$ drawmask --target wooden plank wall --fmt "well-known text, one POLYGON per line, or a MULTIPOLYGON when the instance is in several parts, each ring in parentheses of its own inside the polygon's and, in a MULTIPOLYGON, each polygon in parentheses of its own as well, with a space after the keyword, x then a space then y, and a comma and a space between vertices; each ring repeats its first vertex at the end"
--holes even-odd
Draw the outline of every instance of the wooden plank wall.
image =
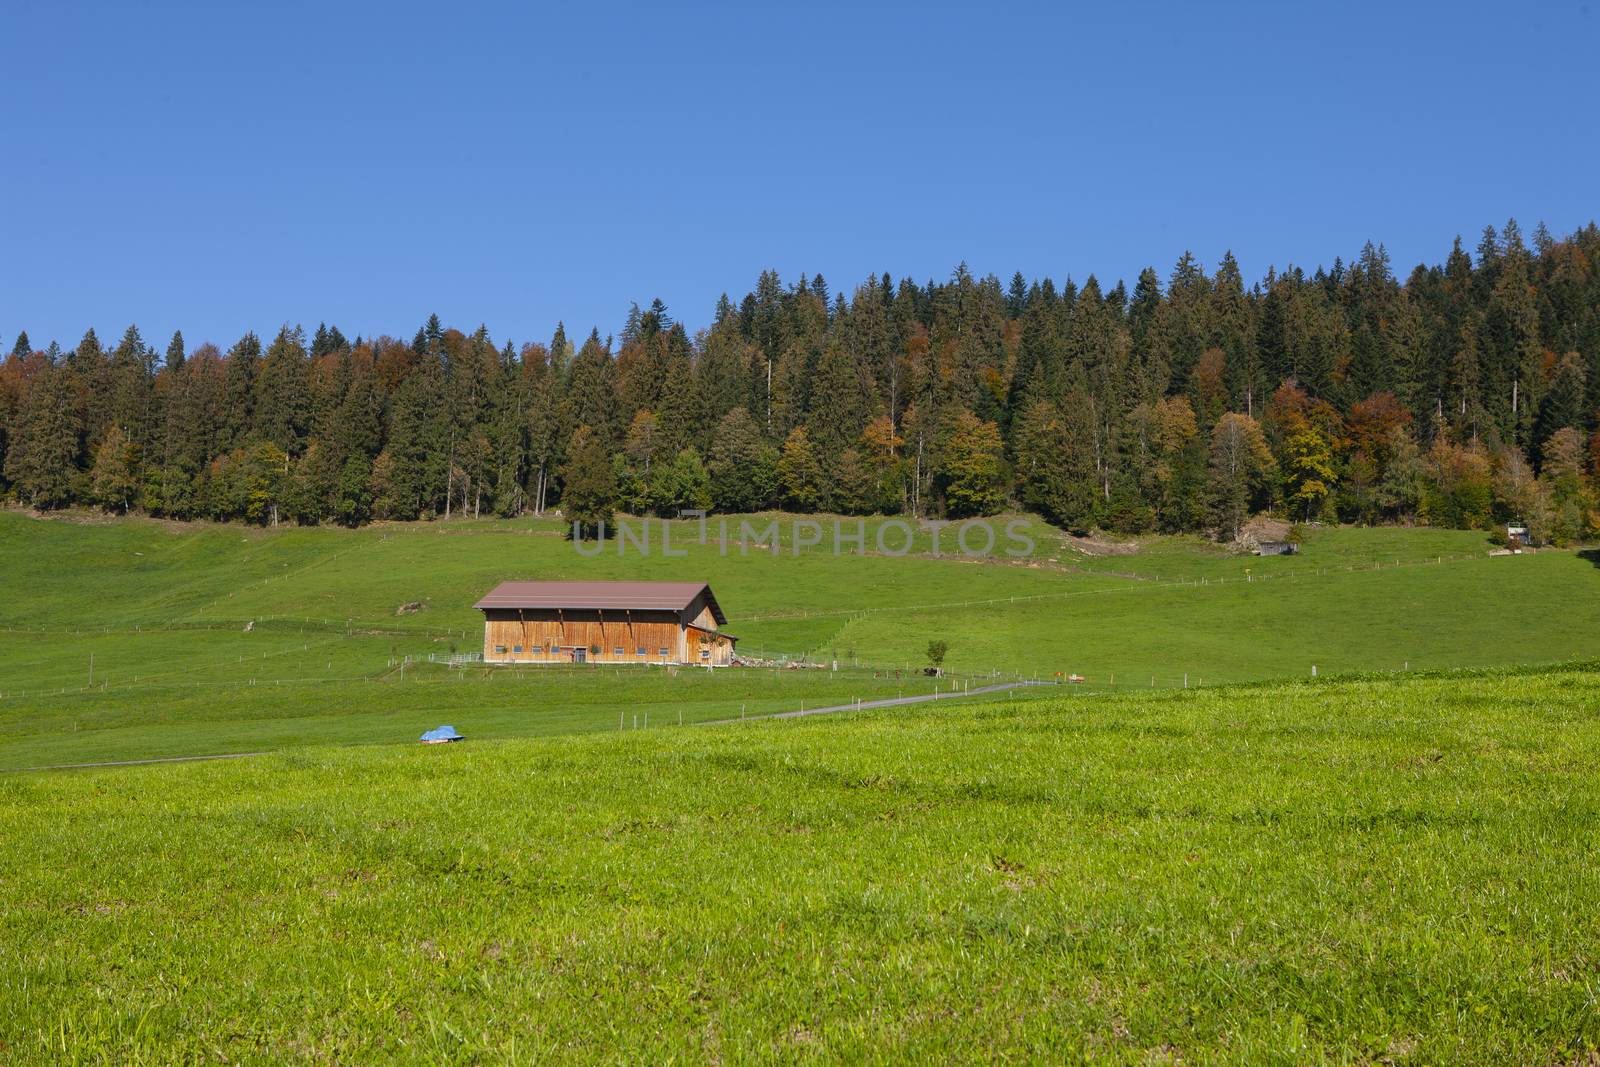
MULTIPOLYGON (((632 663, 686 662, 684 633, 676 620, 660 621, 660 613, 653 613, 648 621, 618 613, 575 613, 561 617, 534 617, 528 612, 520 620, 514 612, 496 612, 485 621, 484 657, 487 662, 572 662, 572 647, 585 648, 587 662, 632 663), (641 647, 647 655, 637 655, 641 647), (505 653, 495 652, 503 646, 505 653)), ((693 656, 698 658, 698 645, 693 656)))
POLYGON ((733 644, 727 637, 691 628, 687 632, 688 662, 724 666, 730 666, 733 650, 733 644), (701 657, 701 650, 709 652, 709 656, 701 657), (701 637, 707 639, 703 644, 701 637))

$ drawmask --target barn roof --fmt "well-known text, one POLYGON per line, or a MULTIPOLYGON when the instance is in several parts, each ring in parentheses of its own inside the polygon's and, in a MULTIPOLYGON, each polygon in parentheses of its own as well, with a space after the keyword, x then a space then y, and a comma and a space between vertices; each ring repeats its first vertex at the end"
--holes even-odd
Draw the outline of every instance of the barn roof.
POLYGON ((719 626, 727 621, 707 582, 559 581, 507 581, 499 584, 474 606, 480 610, 495 609, 649 610, 660 611, 680 611, 686 609, 703 591, 710 609, 719 626))

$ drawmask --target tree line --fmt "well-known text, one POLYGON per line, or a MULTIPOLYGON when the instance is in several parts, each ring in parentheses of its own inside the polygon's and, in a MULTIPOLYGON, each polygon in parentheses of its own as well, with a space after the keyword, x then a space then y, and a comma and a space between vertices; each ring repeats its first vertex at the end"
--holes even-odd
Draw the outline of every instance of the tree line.
POLYGON ((660 301, 633 307, 619 336, 571 341, 560 324, 548 342, 496 342, 484 326, 466 334, 430 318, 410 341, 283 325, 266 344, 252 331, 223 351, 209 342, 190 350, 180 332, 160 353, 132 326, 108 349, 91 328, 73 348, 36 347, 20 331, 0 369, 0 493, 33 509, 84 505, 177 518, 316 524, 561 511, 589 530, 619 511, 671 515, 684 508, 974 517, 1021 505, 1071 530, 1203 531, 1226 540, 1266 509, 1299 520, 1486 526, 1516 518, 1557 544, 1596 534, 1600 442, 1600 233, 1593 223, 1560 241, 1541 225, 1528 241, 1515 221, 1486 229, 1470 254, 1458 238, 1444 261, 1397 278, 1381 244, 1311 273, 1291 266, 1247 286, 1231 253, 1211 272, 1185 252, 1164 281, 1147 267, 1132 286, 973 276, 963 264, 944 282, 868 277, 847 296, 815 274, 788 285, 770 270, 738 301, 722 296, 707 328, 691 333, 660 301))

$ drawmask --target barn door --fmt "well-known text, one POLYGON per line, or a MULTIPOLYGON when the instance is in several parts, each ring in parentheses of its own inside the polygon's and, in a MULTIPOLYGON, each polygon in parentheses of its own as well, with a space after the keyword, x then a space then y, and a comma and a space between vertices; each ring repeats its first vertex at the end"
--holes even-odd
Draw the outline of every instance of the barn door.
POLYGON ((587 649, 580 647, 573 650, 573 661, 579 663, 586 662, 587 649))

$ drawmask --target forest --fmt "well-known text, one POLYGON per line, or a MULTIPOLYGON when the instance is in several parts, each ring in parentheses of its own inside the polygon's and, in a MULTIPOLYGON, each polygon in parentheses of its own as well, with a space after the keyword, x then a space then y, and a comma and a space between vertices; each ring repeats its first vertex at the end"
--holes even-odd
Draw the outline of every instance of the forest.
POLYGON ((586 532, 618 513, 671 515, 684 508, 975 517, 1020 506, 1072 530, 1200 532, 1228 541, 1252 515, 1267 511, 1299 522, 1408 523, 1482 529, 1517 518, 1539 541, 1564 545, 1600 534, 1600 232, 1593 223, 1558 241, 1541 224, 1528 239, 1514 220, 1400 279, 1381 244, 1312 272, 1290 266, 1247 285, 1231 253, 1210 271, 1186 252, 1164 279, 1149 267, 1132 284, 976 277, 962 264, 943 282, 869 277, 846 295, 815 274, 789 284, 768 270, 742 299, 720 298, 706 328, 692 331, 660 301, 632 306, 620 335, 573 340, 559 324, 548 341, 497 341, 483 325, 466 334, 430 317, 410 340, 284 325, 266 342, 251 331, 225 349, 173 336, 162 352, 131 326, 108 348, 91 328, 74 347, 35 346, 19 328, 0 368, 0 497, 39 510, 77 505, 181 519, 314 524, 543 513, 556 508, 586 532))

